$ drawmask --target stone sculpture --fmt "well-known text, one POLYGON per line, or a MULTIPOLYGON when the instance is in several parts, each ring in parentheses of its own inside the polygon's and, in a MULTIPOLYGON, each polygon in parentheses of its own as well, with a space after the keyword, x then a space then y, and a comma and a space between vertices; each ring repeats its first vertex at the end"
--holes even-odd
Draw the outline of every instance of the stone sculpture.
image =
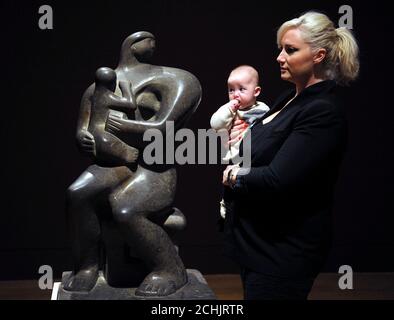
POLYGON ((173 204, 176 188, 176 170, 173 164, 153 165, 146 164, 142 156, 145 143, 142 138, 146 130, 156 128, 165 134, 167 121, 173 121, 176 129, 182 127, 196 109, 201 99, 201 87, 199 81, 189 72, 179 69, 148 64, 155 49, 155 37, 149 32, 141 31, 133 34, 126 38, 122 45, 119 64, 116 69, 100 68, 96 73, 96 81, 85 92, 82 98, 77 129, 77 141, 81 150, 95 160, 69 188, 67 194, 67 219, 70 227, 74 264, 74 270, 64 284, 64 290, 75 292, 88 292, 95 286, 100 266, 101 224, 108 219, 113 220, 125 239, 135 250, 137 255, 149 268, 150 272, 135 291, 136 296, 165 296, 175 292, 187 283, 187 274, 183 264, 171 240, 162 227, 162 222, 171 220, 171 214, 180 216, 178 211, 174 211, 173 204))

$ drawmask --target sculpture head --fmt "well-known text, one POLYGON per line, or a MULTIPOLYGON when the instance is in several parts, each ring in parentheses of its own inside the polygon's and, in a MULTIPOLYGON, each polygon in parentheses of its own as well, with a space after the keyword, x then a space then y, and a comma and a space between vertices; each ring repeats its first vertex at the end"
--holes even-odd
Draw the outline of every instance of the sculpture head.
POLYGON ((116 87, 116 82, 117 78, 116 73, 113 69, 106 67, 102 67, 98 69, 97 70, 95 74, 95 81, 96 87, 103 86, 109 90, 113 92, 115 92, 114 91, 116 87))
POLYGON ((145 31, 141 31, 132 34, 125 39, 122 45, 121 50, 121 54, 120 65, 128 64, 133 63, 136 58, 140 62, 149 62, 149 61, 153 54, 156 46, 155 43, 155 39, 154 35, 149 32, 145 31))

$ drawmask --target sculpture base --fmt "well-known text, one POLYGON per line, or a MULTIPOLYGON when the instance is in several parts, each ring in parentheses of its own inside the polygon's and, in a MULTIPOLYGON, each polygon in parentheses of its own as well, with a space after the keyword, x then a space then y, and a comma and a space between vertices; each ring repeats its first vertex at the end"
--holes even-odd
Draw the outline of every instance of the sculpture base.
POLYGON ((67 279, 71 272, 63 272, 62 277, 62 282, 58 291, 57 300, 216 300, 216 296, 210 288, 201 273, 195 269, 187 269, 188 283, 173 294, 162 297, 150 297, 136 296, 135 293, 136 288, 122 288, 112 287, 108 285, 101 271, 95 287, 89 293, 77 292, 64 291, 63 286, 65 279, 67 279))

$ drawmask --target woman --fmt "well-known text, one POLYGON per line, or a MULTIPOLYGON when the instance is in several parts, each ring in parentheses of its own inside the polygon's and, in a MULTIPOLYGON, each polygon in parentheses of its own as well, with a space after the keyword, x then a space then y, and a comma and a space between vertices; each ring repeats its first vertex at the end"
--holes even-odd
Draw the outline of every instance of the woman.
MULTIPOLYGON (((241 168, 237 166, 228 166, 222 175, 225 187, 225 196, 232 204, 225 222, 225 228, 230 254, 240 263, 245 299, 306 299, 316 276, 323 265, 328 252, 330 240, 330 219, 333 191, 346 142, 346 124, 342 108, 335 94, 337 84, 345 84, 356 78, 359 69, 357 44, 350 31, 344 28, 335 29, 332 23, 326 15, 315 12, 309 12, 297 18, 286 22, 278 29, 277 39, 280 52, 277 60, 280 66, 281 78, 294 84, 296 88, 280 97, 269 112, 251 130, 251 168, 241 168)), ((235 141, 239 131, 235 128, 230 134, 235 141)))

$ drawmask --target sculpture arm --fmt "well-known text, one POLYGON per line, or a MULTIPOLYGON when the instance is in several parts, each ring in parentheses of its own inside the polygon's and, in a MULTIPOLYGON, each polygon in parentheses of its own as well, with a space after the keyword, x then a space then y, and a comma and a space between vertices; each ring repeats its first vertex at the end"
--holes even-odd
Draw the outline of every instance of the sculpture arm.
POLYGON ((94 156, 96 152, 95 147, 95 141, 93 136, 88 130, 90 120, 91 112, 91 97, 94 91, 95 85, 93 84, 85 91, 82 97, 81 102, 78 120, 77 124, 76 137, 78 147, 84 152, 88 154, 93 154, 94 156))
POLYGON ((131 107, 135 110, 137 108, 137 104, 135 94, 133 93, 132 86, 131 82, 125 81, 119 81, 119 86, 121 91, 124 98, 131 103, 131 107))
POLYGON ((122 93, 123 97, 127 99, 128 100, 132 100, 133 96, 132 94, 132 90, 131 83, 127 81, 119 81, 119 87, 122 93))
POLYGON ((114 94, 111 93, 108 98, 109 98, 109 108, 116 110, 125 112, 129 112, 136 109, 136 104, 124 97, 119 97, 114 94))
POLYGON ((138 121, 134 120, 120 119, 115 116, 110 114, 107 120, 106 126, 106 130, 116 135, 126 135, 132 133, 142 134, 149 129, 157 129, 164 132, 167 121, 174 121, 176 127, 180 127, 195 110, 201 99, 201 86, 198 80, 188 72, 184 72, 180 75, 175 75, 174 77, 163 79, 157 79, 148 85, 153 90, 159 92, 162 97, 162 106, 155 121, 138 121))
POLYGON ((79 131, 86 130, 87 132, 89 125, 91 113, 91 97, 93 94, 95 87, 93 83, 84 93, 82 97, 80 107, 78 120, 77 125, 77 134, 79 131))

